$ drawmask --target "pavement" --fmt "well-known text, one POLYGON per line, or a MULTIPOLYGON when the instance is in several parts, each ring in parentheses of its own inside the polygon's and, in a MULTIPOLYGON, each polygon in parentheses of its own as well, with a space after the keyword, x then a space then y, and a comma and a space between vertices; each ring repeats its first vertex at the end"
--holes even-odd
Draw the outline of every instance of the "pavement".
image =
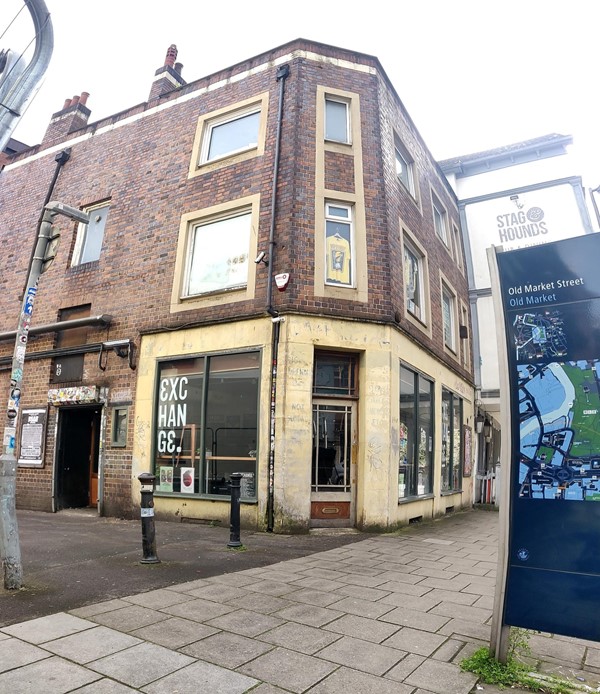
MULTIPOLYGON (((280 694, 467 694, 472 691, 501 692, 460 669, 459 661, 489 641, 497 556, 498 513, 474 510, 450 515, 434 522, 412 525, 394 534, 312 533, 304 537, 242 532, 245 551, 227 549, 228 529, 157 522, 157 552, 162 564, 141 565, 139 548, 123 547, 139 533, 139 523, 75 515, 19 513, 25 584, 23 592, 0 592, 0 692, 14 694, 85 692, 89 694, 144 692, 151 694, 280 694), (95 551, 87 546, 96 537, 95 551)), ((529 637, 531 665, 543 673, 557 673, 594 692, 600 687, 600 643, 537 632, 529 637)))

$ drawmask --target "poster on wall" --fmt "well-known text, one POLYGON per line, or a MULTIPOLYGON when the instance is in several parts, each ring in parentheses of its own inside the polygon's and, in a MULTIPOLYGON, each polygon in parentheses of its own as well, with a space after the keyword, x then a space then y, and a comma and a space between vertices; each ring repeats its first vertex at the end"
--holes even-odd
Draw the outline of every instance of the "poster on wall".
POLYGON ((18 465, 23 466, 42 467, 44 463, 44 450, 47 416, 47 408, 39 408, 37 409, 23 409, 21 419, 21 430, 20 435, 18 465))
POLYGON ((589 618, 598 611, 600 588, 600 553, 596 551, 600 541, 600 271, 600 234, 591 234, 544 245, 496 254, 505 324, 510 387, 511 439, 507 577, 504 624, 593 640, 600 640, 600 620, 589 618))
POLYGON ((464 455, 463 466, 463 476, 468 477, 472 475, 472 463, 473 459, 472 440, 472 430, 469 425, 464 425, 463 428, 464 455))
POLYGON ((173 474, 174 468, 171 466, 160 466, 159 471, 159 482, 157 490, 161 492, 173 492, 173 474))

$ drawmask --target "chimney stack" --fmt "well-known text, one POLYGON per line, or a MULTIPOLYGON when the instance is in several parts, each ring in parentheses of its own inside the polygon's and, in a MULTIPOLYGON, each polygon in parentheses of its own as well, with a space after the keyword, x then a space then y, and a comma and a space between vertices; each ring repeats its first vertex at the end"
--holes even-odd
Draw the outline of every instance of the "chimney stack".
POLYGON ((71 98, 65 99, 62 109, 53 114, 41 144, 44 146, 55 144, 65 139, 69 134, 86 126, 91 112, 89 108, 85 105, 89 96, 88 92, 82 92, 81 95, 76 95, 71 98))
POLYGON ((175 44, 171 44, 167 51, 163 67, 159 68, 155 73, 148 100, 151 101, 167 94, 186 84, 181 75, 181 71, 184 66, 180 63, 176 63, 178 52, 175 44))

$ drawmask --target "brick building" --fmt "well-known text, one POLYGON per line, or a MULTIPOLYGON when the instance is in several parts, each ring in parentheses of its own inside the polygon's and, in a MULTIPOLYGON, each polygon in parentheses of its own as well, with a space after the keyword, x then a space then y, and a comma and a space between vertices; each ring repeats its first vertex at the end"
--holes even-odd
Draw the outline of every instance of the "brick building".
POLYGON ((473 389, 467 283, 456 199, 376 58, 300 39, 188 84, 184 81, 174 45, 152 81, 149 101, 90 125, 86 94, 68 100, 53 117, 41 144, 14 155, 0 173, 0 232, 3 236, 1 367, 8 388, 15 331, 40 212, 49 199, 88 211, 91 223, 80 226, 61 217, 59 253, 39 284, 28 344, 17 442, 19 507, 46 510, 98 504, 100 514, 130 516, 139 502, 138 474, 151 470, 157 475, 156 512, 159 517, 228 521, 229 475, 242 472, 242 523, 263 529, 300 531, 323 524, 385 529, 471 505, 473 389))

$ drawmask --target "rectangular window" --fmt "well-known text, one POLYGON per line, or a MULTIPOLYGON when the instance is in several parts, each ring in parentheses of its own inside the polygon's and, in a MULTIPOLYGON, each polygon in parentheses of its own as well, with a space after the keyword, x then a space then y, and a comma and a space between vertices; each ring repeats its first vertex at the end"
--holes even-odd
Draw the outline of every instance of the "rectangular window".
POLYGON ((316 352, 315 357, 313 384, 313 394, 318 396, 333 397, 337 396, 350 397, 357 397, 357 359, 355 355, 349 354, 340 354, 325 352, 316 352))
POLYGON ((444 342, 445 346, 456 352, 456 319, 455 315, 456 309, 456 301, 455 297, 447 287, 443 284, 442 291, 442 312, 443 324, 444 342))
POLYGON ((400 146, 396 143, 395 148, 395 155, 396 173, 399 180, 413 197, 415 197, 414 172, 413 173, 414 163, 400 146))
POLYGON ((256 467, 259 387, 260 379, 260 352, 250 352, 182 359, 160 363, 159 369, 155 411, 155 473, 159 482, 157 491, 177 494, 230 495, 230 475, 235 472, 242 473, 242 498, 256 498, 256 467))
POLYGON ((253 111, 223 118, 208 122, 203 141, 201 159, 201 163, 206 163, 211 161, 256 148, 258 144, 261 113, 260 108, 253 111))
POLYGON ((446 246, 449 247, 447 220, 447 214, 440 201, 433 195, 432 196, 433 216, 434 226, 436 233, 446 246))
POLYGON ((468 334, 469 317, 467 308, 463 305, 461 308, 461 325, 460 329, 461 331, 462 361, 464 367, 468 369, 470 365, 470 344, 468 334))
POLYGON ((115 407, 112 412, 111 435, 111 445, 114 447, 125 447, 127 440, 128 408, 126 407, 115 407))
POLYGON ((83 209, 89 216, 89 224, 80 223, 78 227, 75 246, 72 261, 72 266, 80 265, 98 260, 100 257, 107 218, 109 211, 109 203, 103 203, 103 204, 83 209))
POLYGON ((334 99, 328 96, 325 101, 325 139, 331 141, 345 143, 350 143, 349 104, 345 101, 334 99))
POLYGON ((326 275, 325 280, 327 284, 350 287, 354 287, 353 268, 353 231, 352 206, 334 203, 325 203, 325 229, 326 275))
POLYGON ((426 322, 425 301, 425 288, 424 257, 411 246, 404 240, 404 261, 405 287, 407 307, 408 311, 422 322, 426 322))
POLYGON ((434 387, 433 382, 416 372, 401 365, 400 386, 400 420, 398 484, 398 497, 402 499, 432 493, 433 439, 433 407, 434 387))
POLYGON ((461 487, 462 434, 463 400, 448 390, 442 388, 442 445, 441 492, 459 491, 461 487))
POLYGON ((247 283, 249 250, 251 227, 251 211, 245 210, 234 215, 204 222, 193 226, 190 234, 186 276, 184 284, 184 297, 245 287, 247 283))
POLYGON ((463 257, 462 241, 459 229, 455 224, 452 224, 455 252, 455 257, 456 263, 459 269, 462 269, 463 265, 462 259, 463 257))

